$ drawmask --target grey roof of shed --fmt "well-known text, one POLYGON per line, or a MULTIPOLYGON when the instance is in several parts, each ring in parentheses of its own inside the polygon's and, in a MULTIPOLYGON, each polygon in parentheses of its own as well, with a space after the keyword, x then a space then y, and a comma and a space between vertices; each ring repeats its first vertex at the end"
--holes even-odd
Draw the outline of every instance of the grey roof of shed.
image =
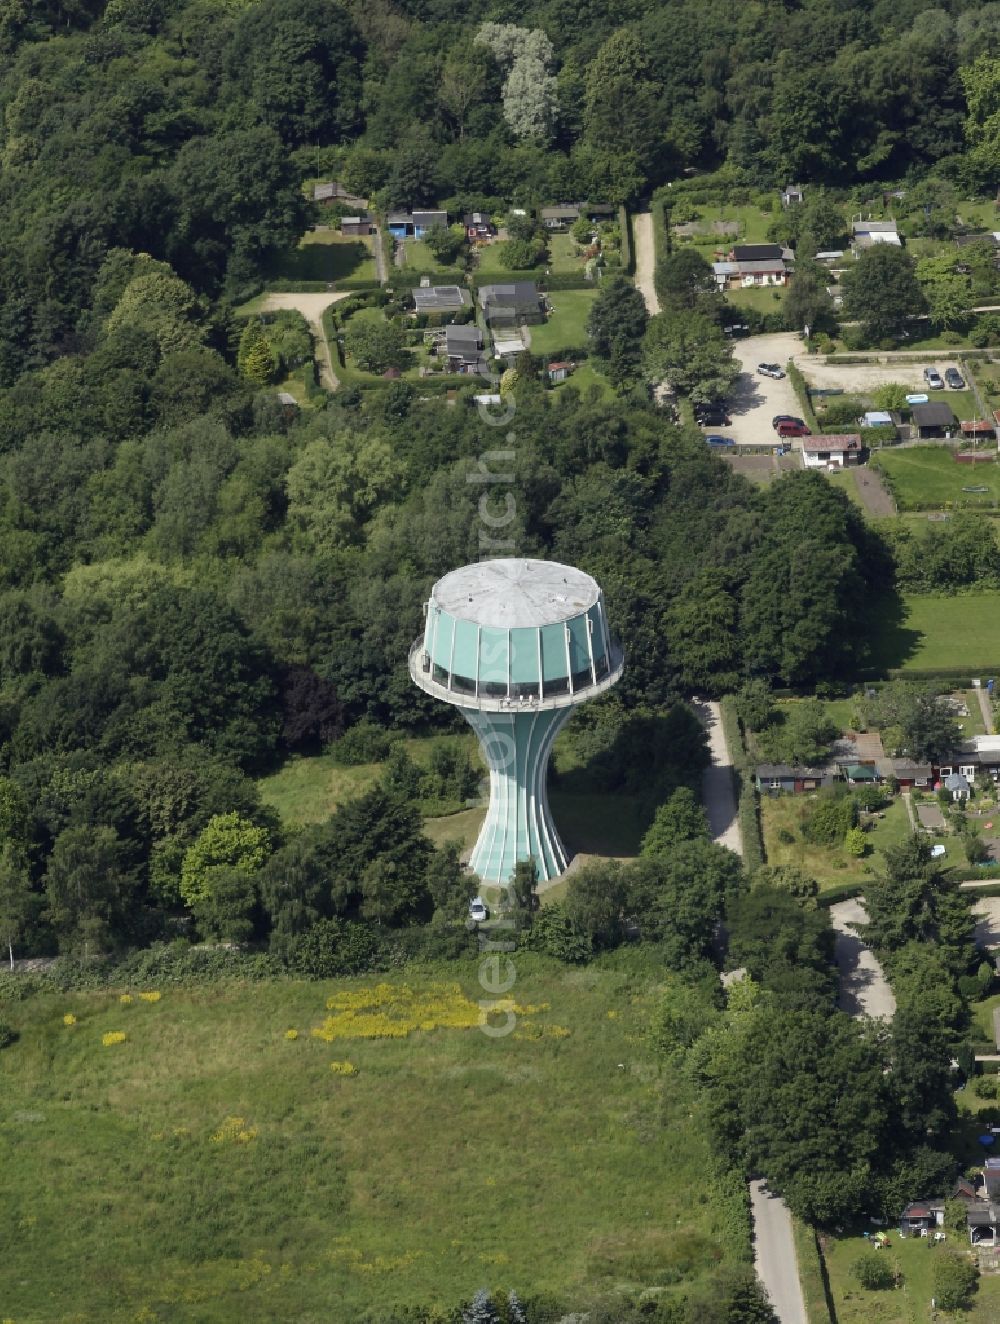
POLYGON ((520 307, 537 304, 539 294, 535 282, 520 281, 510 283, 487 285, 481 286, 479 290, 480 303, 484 305, 492 303, 504 306, 520 307))
POLYGON ((956 422, 955 416, 950 406, 942 402, 930 402, 926 404, 917 404, 912 406, 912 413, 913 421, 920 427, 955 426, 956 422))
POLYGON ((453 345, 464 349, 482 347, 482 334, 479 328, 474 323, 465 325, 450 325, 445 330, 446 343, 449 347, 453 345))

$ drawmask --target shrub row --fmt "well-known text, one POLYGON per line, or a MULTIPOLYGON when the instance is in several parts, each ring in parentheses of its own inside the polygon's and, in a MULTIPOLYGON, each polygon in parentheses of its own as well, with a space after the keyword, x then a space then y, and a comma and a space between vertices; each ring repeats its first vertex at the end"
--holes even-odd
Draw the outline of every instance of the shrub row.
POLYGON ((864 892, 864 885, 860 883, 844 883, 824 890, 817 896, 817 906, 827 908, 842 901, 853 899, 862 896, 864 892))
POLYGON ((803 375, 797 366, 790 359, 786 366, 787 375, 802 408, 805 421, 813 432, 819 433, 821 429, 812 406, 807 384, 803 375))
POLYGON ((634 256, 631 225, 631 219, 624 205, 620 205, 618 211, 618 221, 621 238, 621 266, 625 274, 631 275, 634 271, 634 256))

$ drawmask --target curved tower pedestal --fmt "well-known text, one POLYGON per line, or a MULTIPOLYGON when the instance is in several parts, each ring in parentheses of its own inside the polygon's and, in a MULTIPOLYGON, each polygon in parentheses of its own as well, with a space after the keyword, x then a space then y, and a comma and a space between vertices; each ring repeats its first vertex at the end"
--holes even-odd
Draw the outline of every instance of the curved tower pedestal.
POLYGON ((486 713, 464 707, 459 710, 476 732, 490 772, 490 797, 488 813, 471 856, 470 867, 484 882, 507 884, 519 860, 534 859, 540 880, 549 880, 565 871, 568 860, 549 809, 546 781, 549 758, 556 735, 573 711, 567 708, 510 713, 486 713))
POLYGON ((622 652, 609 633, 601 590, 590 576, 570 566, 537 560, 497 559, 457 569, 436 582, 427 605, 424 634, 410 649, 409 670, 414 683, 427 693, 458 708, 478 735, 490 773, 490 808, 470 860, 471 867, 485 882, 508 884, 519 861, 533 859, 542 881, 564 872, 568 860, 549 811, 546 787, 548 761, 556 734, 576 706, 607 691, 622 675, 622 652))

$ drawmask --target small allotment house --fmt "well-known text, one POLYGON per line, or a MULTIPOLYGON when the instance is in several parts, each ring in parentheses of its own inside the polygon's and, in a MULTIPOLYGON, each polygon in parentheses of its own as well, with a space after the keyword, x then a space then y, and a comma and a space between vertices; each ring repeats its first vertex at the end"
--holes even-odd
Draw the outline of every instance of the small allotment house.
POLYGON ((422 238, 434 225, 448 226, 448 215, 446 211, 438 210, 414 210, 413 212, 399 211, 389 213, 387 217, 387 227, 390 235, 396 238, 422 238))
POLYGON ((479 300, 487 321, 493 324, 519 325, 540 323, 544 316, 540 294, 534 282, 518 281, 504 284, 482 285, 479 290, 479 300))
POLYGON ((801 438, 803 464, 805 468, 822 468, 831 467, 842 468, 859 462, 862 446, 860 434, 832 434, 830 435, 814 435, 801 438))
POLYGON ((758 792, 774 794, 783 793, 800 793, 814 791, 834 783, 834 772, 828 767, 819 768, 797 767, 786 765, 761 764, 755 769, 755 781, 758 792))
POLYGON ((957 421, 953 412, 949 405, 943 402, 935 401, 912 405, 912 421, 920 439, 950 438, 957 428, 957 421))

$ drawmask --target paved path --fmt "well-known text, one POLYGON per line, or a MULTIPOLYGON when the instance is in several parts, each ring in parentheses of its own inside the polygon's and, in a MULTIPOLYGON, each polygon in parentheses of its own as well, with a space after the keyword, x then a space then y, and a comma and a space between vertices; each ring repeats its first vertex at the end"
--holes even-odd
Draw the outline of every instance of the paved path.
POLYGON ((693 704, 706 728, 712 761, 703 776, 703 799, 708 816, 711 835, 716 842, 742 856, 743 844, 737 814, 737 807, 734 789, 734 774, 723 730, 719 703, 697 703, 693 704))
POLYGON ((373 245, 377 280, 380 285, 385 285, 387 281, 387 272, 384 258, 383 235, 380 228, 376 226, 373 245))
POLYGON ((896 1009, 895 999, 881 967, 871 951, 861 940, 852 926, 867 923, 867 913, 860 898, 837 903, 830 910, 831 922, 836 933, 835 946, 835 960, 839 970, 840 984, 839 1007, 854 1017, 869 1016, 890 1020, 896 1009))
POLYGON ((660 308, 654 285, 655 253, 654 232, 651 212, 633 214, 633 236, 635 263, 635 285, 643 295, 650 315, 658 313, 660 308))
POLYGON ((336 293, 270 292, 264 296, 260 305, 260 311, 272 311, 288 309, 300 312, 306 319, 314 338, 314 350, 318 371, 319 385, 332 392, 337 390, 339 382, 333 367, 333 363, 321 315, 329 306, 350 296, 348 291, 336 293))
POLYGON ((906 809, 911 831, 915 833, 918 831, 918 823, 915 814, 911 791, 905 789, 902 793, 902 799, 906 809))
POLYGON ((987 734, 994 734, 993 716, 991 697, 985 687, 981 684, 975 688, 987 734))
POLYGON ((781 1324, 809 1324, 798 1274, 791 1215, 784 1202, 765 1190, 763 1181, 755 1181, 750 1184, 751 1204, 754 1232, 754 1255, 756 1272, 767 1291, 781 1324))

